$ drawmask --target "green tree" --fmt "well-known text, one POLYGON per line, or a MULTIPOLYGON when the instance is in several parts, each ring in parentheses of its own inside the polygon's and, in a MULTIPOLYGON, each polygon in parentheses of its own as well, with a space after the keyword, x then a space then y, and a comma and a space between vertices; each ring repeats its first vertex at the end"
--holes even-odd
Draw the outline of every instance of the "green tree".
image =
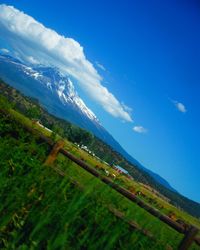
POLYGON ((35 119, 39 119, 41 116, 41 110, 36 106, 34 106, 30 108, 27 110, 27 116, 30 118, 35 119))

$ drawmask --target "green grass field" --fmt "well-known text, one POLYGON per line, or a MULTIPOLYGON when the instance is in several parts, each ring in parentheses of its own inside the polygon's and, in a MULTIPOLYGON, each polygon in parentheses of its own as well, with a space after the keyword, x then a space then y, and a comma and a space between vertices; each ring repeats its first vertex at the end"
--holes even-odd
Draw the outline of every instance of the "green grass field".
MULTIPOLYGON (((182 210, 180 210, 175 207, 151 192, 137 182, 133 180, 128 179, 126 176, 122 175, 118 175, 114 169, 112 167, 108 166, 94 157, 93 157, 83 150, 79 148, 74 144, 70 142, 65 138, 64 140, 65 142, 65 148, 79 158, 83 159, 91 166, 96 167, 94 166, 99 166, 103 169, 109 170, 110 174, 114 173, 117 176, 116 181, 117 182, 121 185, 129 190, 142 191, 147 197, 146 201, 148 202, 148 198, 152 198, 156 201, 157 205, 156 207, 155 203, 151 204, 153 206, 160 209, 163 213, 167 215, 172 212, 176 215, 176 217, 181 219, 188 223, 188 224, 192 224, 200 228, 200 220, 190 215, 182 210)), ((19 122, 23 124, 28 127, 31 127, 42 133, 47 137, 51 137, 51 132, 47 131, 46 129, 42 128, 36 124, 37 125, 33 125, 32 121, 23 115, 19 113, 12 109, 9 111, 14 118, 19 122)), ((56 135, 54 139, 57 140, 61 139, 60 135, 56 135)), ((105 171, 101 170, 101 173, 105 175, 105 171)))
MULTIPOLYGON (((50 150, 49 146, 40 140, 37 135, 29 134, 20 124, 20 123, 26 126, 33 127, 47 136, 51 136, 51 133, 35 125, 27 118, 10 108, 8 116, 0 114, 0 173, 0 249, 121 249, 176 249, 183 236, 160 221, 100 181, 60 154, 52 167, 44 166, 44 162, 50 150), (118 219, 108 209, 110 206, 124 213, 126 220, 133 220, 146 230, 150 231, 155 236, 155 240, 144 236, 140 231, 132 230, 125 220, 118 219), (53 168, 58 167, 64 171, 66 175, 65 177, 59 175, 53 168), (75 180, 79 185, 73 185, 75 180)), ((97 160, 71 143, 65 140, 65 147, 71 152, 77 156, 85 159, 87 163, 94 167, 100 164, 97 160)), ((191 223, 199 225, 199 221, 191 216, 177 209, 169 204, 166 204, 165 212, 171 209, 191 223)), ((132 185, 136 188, 143 190, 138 183, 120 175, 115 181, 128 188, 132 185)), ((106 165, 101 163, 102 167, 114 173, 116 172, 106 165)), ((195 243, 190 249, 200 249, 195 243)), ((157 197, 163 204, 167 203, 157 197)), ((146 190, 148 194, 153 196, 150 191, 146 190)), ((58 134, 54 139, 59 139, 58 134)))

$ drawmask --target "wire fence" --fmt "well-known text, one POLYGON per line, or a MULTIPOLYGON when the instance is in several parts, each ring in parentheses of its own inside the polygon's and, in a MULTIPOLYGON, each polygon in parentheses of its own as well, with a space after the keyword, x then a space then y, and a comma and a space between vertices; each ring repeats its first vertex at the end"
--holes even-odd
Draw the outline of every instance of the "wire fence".
MULTIPOLYGON (((91 174, 99 179, 104 183, 108 185, 119 193, 138 205, 152 215, 156 217, 163 222, 178 232, 184 235, 182 240, 179 245, 178 250, 187 250, 194 242, 200 246, 200 239, 197 235, 199 230, 196 226, 190 225, 186 228, 182 225, 175 221, 174 221, 167 216, 163 214, 158 210, 154 208, 139 198, 134 194, 122 187, 118 185, 111 179, 102 175, 95 169, 80 159, 76 157, 65 149, 63 148, 64 144, 62 140, 55 143, 49 138, 44 136, 45 135, 40 134, 42 139, 50 145, 52 146, 52 150, 46 160, 45 164, 49 165, 53 163, 59 153, 63 154, 66 157, 91 174)), ((111 209, 114 215, 120 218, 124 218, 124 216, 118 211, 111 209)), ((128 223, 141 232, 141 228, 132 221, 128 223)), ((147 233, 145 235, 149 237, 151 235, 147 233)))

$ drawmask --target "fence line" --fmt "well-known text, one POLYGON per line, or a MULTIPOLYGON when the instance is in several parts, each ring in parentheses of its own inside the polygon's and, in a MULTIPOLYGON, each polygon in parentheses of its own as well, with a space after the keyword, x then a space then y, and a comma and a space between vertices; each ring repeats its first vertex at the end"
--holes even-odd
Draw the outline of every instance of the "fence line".
POLYGON ((161 213, 156 209, 152 207, 148 204, 129 191, 118 185, 108 178, 101 175, 100 173, 83 161, 79 159, 65 149, 61 147, 60 152, 61 153, 81 167, 94 176, 98 178, 103 182, 111 187, 124 196, 130 200, 134 202, 139 206, 144 209, 148 212, 162 221, 169 226, 174 229, 178 232, 185 235, 184 236, 184 237, 180 243, 178 250, 185 250, 189 248, 193 242, 196 242, 199 246, 200 244, 199 239, 195 237, 199 231, 200 230, 192 225, 191 225, 189 229, 185 229, 183 226, 169 218, 168 216, 164 215, 161 213))
MULTIPOLYGON (((174 229, 178 232, 185 235, 184 236, 184 237, 180 243, 178 249, 181 250, 187 250, 192 244, 194 242, 200 246, 200 238, 196 236, 199 231, 199 229, 192 225, 191 225, 189 229, 185 229, 183 226, 166 216, 161 213, 156 209, 152 207, 148 204, 140 199, 135 195, 129 191, 118 185, 108 178, 103 176, 97 171, 92 167, 87 164, 70 153, 65 149, 61 147, 57 150, 53 150, 58 147, 58 144, 54 143, 54 141, 50 138, 46 136, 42 133, 32 127, 26 125, 19 121, 18 121, 26 130, 36 135, 41 139, 51 146, 53 146, 53 148, 51 152, 55 153, 53 162, 59 152, 61 153, 68 158, 87 171, 94 176, 98 178, 103 182, 127 198, 132 201, 145 210, 162 221, 169 226, 174 229)), ((4 110, 0 109, 4 114, 9 115, 4 110)))
MULTIPOLYGON (((169 218, 169 217, 163 214, 158 210, 152 207, 148 204, 129 191, 113 182, 112 180, 107 177, 102 176, 99 172, 80 159, 79 159, 65 149, 63 148, 64 144, 62 140, 61 140, 53 144, 53 148, 50 154, 47 159, 52 156, 51 155, 53 151, 54 155, 54 160, 59 152, 75 163, 94 176, 98 178, 103 182, 127 198, 135 203, 139 206, 144 209, 152 215, 156 217, 172 228, 176 230, 178 232, 182 234, 184 234, 184 236, 182 240, 179 245, 179 250, 187 250, 191 246, 193 242, 196 242, 199 246, 199 239, 195 237, 199 231, 200 230, 192 225, 188 228, 190 229, 185 229, 183 226, 169 218), (55 156, 55 152, 56 150, 56 154, 55 156)), ((49 138, 47 138, 46 142, 49 142, 49 138)), ((46 139, 44 135, 42 139, 46 139)), ((52 142, 50 142, 50 145, 52 145, 52 142)))
MULTIPOLYGON (((151 238, 155 240, 155 239, 152 233, 147 230, 145 230, 138 225, 137 223, 132 220, 128 220, 126 219, 124 214, 120 211, 115 208, 114 208, 111 206, 109 206, 108 209, 114 216, 118 218, 123 220, 125 222, 134 230, 140 231, 140 232, 146 236, 151 238)), ((64 172, 64 171, 59 168, 54 166, 51 163, 49 166, 57 173, 61 176, 64 177, 68 175, 64 172)), ((71 183, 78 188, 83 191, 84 189, 84 187, 78 182, 68 176, 68 179, 69 177, 71 183)), ((48 165, 45 161, 44 165, 48 165)))

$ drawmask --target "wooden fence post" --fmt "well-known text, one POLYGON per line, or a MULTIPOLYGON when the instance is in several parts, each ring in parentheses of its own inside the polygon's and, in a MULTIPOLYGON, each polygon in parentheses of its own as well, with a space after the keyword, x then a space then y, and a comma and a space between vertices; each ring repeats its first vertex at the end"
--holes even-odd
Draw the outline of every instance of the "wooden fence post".
POLYGON ((62 140, 60 140, 56 142, 53 147, 44 164, 46 165, 50 165, 53 164, 54 160, 55 161, 58 154, 61 148, 63 148, 64 144, 64 141, 62 140))
POLYGON ((195 240, 195 236, 196 236, 199 230, 196 227, 192 226, 191 226, 187 232, 186 232, 184 237, 180 243, 178 250, 188 250, 189 248, 195 240))

